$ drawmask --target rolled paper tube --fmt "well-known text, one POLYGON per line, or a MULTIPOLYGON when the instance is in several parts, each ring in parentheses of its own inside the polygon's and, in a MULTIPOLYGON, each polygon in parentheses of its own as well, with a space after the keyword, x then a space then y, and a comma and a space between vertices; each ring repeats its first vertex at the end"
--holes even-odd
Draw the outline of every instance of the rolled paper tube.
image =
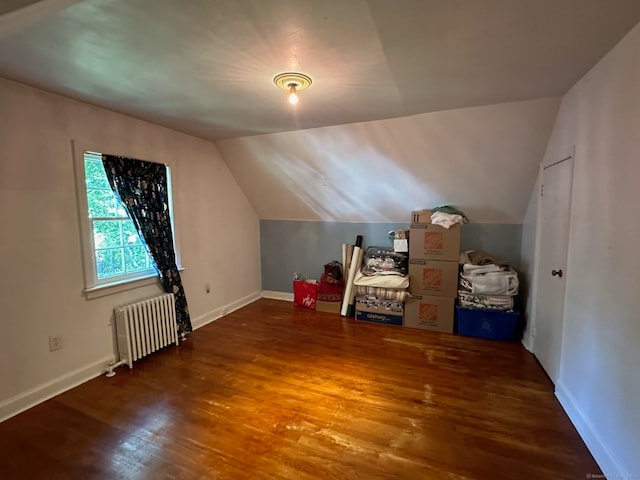
MULTIPOLYGON (((355 292, 354 283, 352 279, 351 286, 351 290, 349 299, 349 303, 346 316, 353 316, 355 313, 355 292)), ((364 252, 361 248, 359 252, 358 258, 355 265, 355 272, 360 268, 363 260, 364 252)), ((354 275, 355 278, 355 273, 354 275)))
POLYGON ((348 277, 345 286, 345 293, 341 309, 341 316, 349 316, 349 304, 353 302, 353 283, 356 272, 359 267, 358 259, 362 260, 361 250, 362 240, 362 236, 357 236, 356 246, 354 246, 350 264, 348 277))
POLYGON ((350 268, 351 261, 353 254, 354 245, 352 244, 347 244, 347 247, 346 262, 344 266, 345 288, 348 277, 350 268))
POLYGON ((348 244, 344 243, 342 245, 342 275, 344 280, 342 281, 345 281, 348 274, 347 265, 347 248, 348 244))

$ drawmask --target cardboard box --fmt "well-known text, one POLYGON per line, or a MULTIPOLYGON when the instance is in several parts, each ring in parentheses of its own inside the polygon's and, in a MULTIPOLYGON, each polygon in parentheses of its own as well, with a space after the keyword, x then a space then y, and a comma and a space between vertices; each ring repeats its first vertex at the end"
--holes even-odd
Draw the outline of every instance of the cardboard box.
POLYGON ((382 299, 374 296, 363 296, 355 298, 355 306, 356 312, 355 316, 356 320, 402 326, 404 318, 404 303, 395 301, 382 299))
POLYGON ((459 262, 460 246, 460 238, 461 230, 460 225, 455 225, 448 229, 435 224, 413 224, 410 229, 409 242, 409 257, 419 259, 451 261, 459 262))
POLYGON ((454 298, 427 296, 419 296, 413 295, 405 302, 405 312, 404 327, 435 331, 445 333, 453 333, 454 327, 454 298))
POLYGON ((409 293, 417 295, 421 295, 438 296, 452 298, 457 297, 458 277, 459 263, 450 261, 441 261, 417 259, 409 259, 409 293))
POLYGON ((431 216, 433 212, 430 210, 425 209, 423 210, 416 210, 411 212, 411 219, 410 224, 431 224, 431 216))
POLYGON ((316 311, 331 313, 340 314, 342 302, 340 301, 326 301, 316 300, 316 311))

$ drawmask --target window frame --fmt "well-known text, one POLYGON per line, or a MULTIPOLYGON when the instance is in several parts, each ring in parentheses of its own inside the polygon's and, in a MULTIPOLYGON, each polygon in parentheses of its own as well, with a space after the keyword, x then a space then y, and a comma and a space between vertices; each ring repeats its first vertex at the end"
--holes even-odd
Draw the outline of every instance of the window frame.
MULTIPOLYGON (((155 271, 131 272, 108 279, 98 279, 96 267, 94 238, 93 233, 93 220, 89 216, 88 198, 85 177, 85 152, 115 155, 131 158, 140 158, 139 156, 120 153, 115 153, 113 148, 99 148, 99 143, 89 143, 75 140, 71 140, 74 166, 79 225, 81 243, 84 284, 83 292, 87 299, 92 299, 149 285, 159 284, 159 274, 155 271)), ((181 266, 175 224, 171 175, 171 166, 164 164, 167 168, 167 175, 169 207, 176 260, 179 270, 183 270, 181 266)))

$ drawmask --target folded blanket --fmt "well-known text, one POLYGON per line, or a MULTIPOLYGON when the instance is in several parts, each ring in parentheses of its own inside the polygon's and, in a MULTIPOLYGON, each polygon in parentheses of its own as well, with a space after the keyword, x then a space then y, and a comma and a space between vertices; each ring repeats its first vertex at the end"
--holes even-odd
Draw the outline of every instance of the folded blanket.
POLYGON ((356 273, 354 281, 354 285, 380 287, 394 289, 405 289, 409 287, 409 276, 391 275, 384 275, 364 276, 359 269, 356 273))
POLYGON ((460 289, 474 294, 487 295, 517 295, 519 286, 517 274, 514 269, 510 269, 498 272, 490 272, 482 274, 470 274, 461 272, 459 284, 460 289))
POLYGON ((459 264, 480 265, 499 265, 508 266, 508 263, 501 259, 481 250, 467 250, 460 253, 459 264))
POLYGON ((398 302, 404 302, 409 294, 407 290, 405 289, 386 288, 380 287, 366 286, 354 285, 354 293, 356 297, 361 296, 374 296, 381 299, 390 300, 398 302))
POLYGON ((464 273, 471 274, 480 274, 492 272, 499 272, 503 271, 508 270, 509 267, 505 265, 499 265, 491 264, 483 265, 463 264, 462 269, 464 273))
POLYGON ((452 226, 456 224, 463 224, 464 220, 462 216, 458 214, 454 214, 442 212, 434 212, 431 216, 431 224, 439 225, 446 229, 448 229, 452 226))
POLYGON ((460 210, 452 206, 448 205, 445 205, 441 206, 435 207, 430 210, 433 212, 441 212, 451 214, 460 215, 465 223, 469 223, 469 221, 465 214, 460 210))
POLYGON ((476 295, 460 290, 458 292, 458 298, 460 305, 464 307, 477 308, 505 311, 512 311, 514 306, 514 297, 509 295, 476 295))

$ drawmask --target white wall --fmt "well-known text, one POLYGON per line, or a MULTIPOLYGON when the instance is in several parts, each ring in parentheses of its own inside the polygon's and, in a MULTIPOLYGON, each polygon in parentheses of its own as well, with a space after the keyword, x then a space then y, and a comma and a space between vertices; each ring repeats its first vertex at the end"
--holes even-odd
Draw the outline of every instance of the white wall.
POLYGON ((560 99, 550 98, 437 112, 384 120, 241 138, 216 142, 219 150, 259 215, 261 219, 351 222, 407 222, 412 209, 448 204, 461 208, 474 223, 521 223, 540 160, 544 152, 560 99))
POLYGON ((259 220, 212 143, 12 82, 0 79, 0 329, 0 420, 54 393, 97 374, 114 355, 112 312, 114 306, 159 292, 155 285, 87 301, 83 295, 83 273, 73 165, 70 140, 79 139, 109 153, 124 154, 169 164, 172 169, 176 234, 185 270, 182 275, 193 323, 196 327, 260 295, 259 220), (48 352, 48 335, 61 335, 64 348, 54 352, 48 352), (208 283, 212 293, 204 292, 208 283))
POLYGON ((540 188, 540 176, 538 176, 535 183, 523 220, 522 229, 520 275, 520 281, 521 285, 520 294, 525 294, 526 298, 524 303, 525 309, 524 322, 525 320, 525 327, 523 333, 522 342, 528 350, 532 350, 532 340, 531 336, 532 316, 531 317, 534 295, 534 273, 536 253, 536 225, 538 206, 537 201, 540 188))
MULTIPOLYGON (((604 58, 564 96, 544 160, 550 162, 571 146, 575 145, 574 173, 562 356, 556 394, 597 460, 605 474, 621 476, 640 473, 640 305, 638 289, 640 223, 638 209, 640 202, 640 54, 640 25, 638 25, 604 58)), ((530 240, 536 228, 526 228, 527 246, 523 240, 523 257, 531 255, 530 240)), ((531 201, 535 204, 538 193, 534 190, 531 201)))

